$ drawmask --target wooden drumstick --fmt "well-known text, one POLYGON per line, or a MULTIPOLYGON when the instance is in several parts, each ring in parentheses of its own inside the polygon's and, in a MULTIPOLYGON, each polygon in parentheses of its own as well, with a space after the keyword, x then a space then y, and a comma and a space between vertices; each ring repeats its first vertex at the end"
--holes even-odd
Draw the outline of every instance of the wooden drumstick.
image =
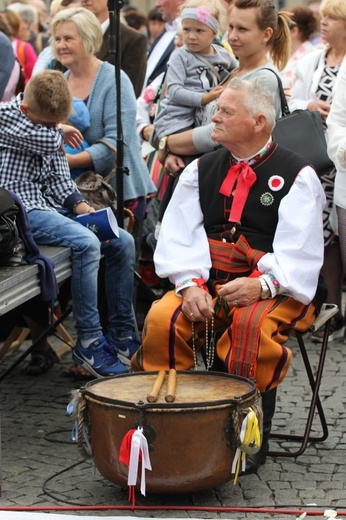
POLYGON ((147 396, 147 401, 151 403, 156 402, 158 397, 158 395, 163 384, 165 377, 166 373, 165 370, 160 370, 158 373, 151 391, 147 396))
POLYGON ((166 402, 174 402, 175 398, 176 382, 176 370, 174 369, 170 369, 169 372, 167 386, 167 391, 165 397, 166 402))

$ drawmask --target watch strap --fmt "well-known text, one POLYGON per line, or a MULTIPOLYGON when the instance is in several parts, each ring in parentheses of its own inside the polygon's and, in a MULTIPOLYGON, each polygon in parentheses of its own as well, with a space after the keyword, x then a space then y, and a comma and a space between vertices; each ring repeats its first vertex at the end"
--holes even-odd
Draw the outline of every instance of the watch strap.
POLYGON ((165 139, 165 150, 167 153, 171 153, 170 152, 168 145, 168 136, 166 136, 165 139))
POLYGON ((260 298, 262 299, 266 299, 270 297, 271 293, 270 289, 266 281, 263 277, 259 277, 258 279, 261 285, 261 291, 260 298))

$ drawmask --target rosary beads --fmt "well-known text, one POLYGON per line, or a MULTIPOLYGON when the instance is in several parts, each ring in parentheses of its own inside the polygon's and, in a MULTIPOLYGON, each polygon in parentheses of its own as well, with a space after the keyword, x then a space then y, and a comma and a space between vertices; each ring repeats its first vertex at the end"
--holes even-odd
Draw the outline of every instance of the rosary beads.
MULTIPOLYGON (((209 332, 209 321, 207 318, 205 321, 205 346, 204 344, 205 352, 205 359, 206 369, 209 370, 213 366, 215 354, 215 342, 214 319, 212 316, 210 324, 210 335, 209 332)), ((196 370, 198 369, 197 365, 197 361, 195 339, 195 322, 192 322, 192 342, 194 365, 194 369, 196 370)))

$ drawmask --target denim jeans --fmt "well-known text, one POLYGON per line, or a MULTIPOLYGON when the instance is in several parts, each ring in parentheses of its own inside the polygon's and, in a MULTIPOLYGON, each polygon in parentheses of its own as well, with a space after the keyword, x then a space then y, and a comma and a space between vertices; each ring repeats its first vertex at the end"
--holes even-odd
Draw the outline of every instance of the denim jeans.
POLYGON ((108 311, 108 330, 113 332, 116 336, 121 337, 130 336, 133 330, 134 320, 132 309, 132 296, 134 277, 135 249, 133 237, 124 230, 120 229, 119 237, 101 244, 98 239, 91 231, 66 215, 74 216, 64 210, 60 213, 51 211, 31 210, 28 215, 34 240, 39 245, 53 245, 70 247, 72 251, 72 275, 71 280, 73 307, 73 312, 76 323, 77 335, 79 339, 87 339, 97 337, 103 334, 97 305, 98 299, 98 275, 101 253, 105 256, 105 287, 108 311))

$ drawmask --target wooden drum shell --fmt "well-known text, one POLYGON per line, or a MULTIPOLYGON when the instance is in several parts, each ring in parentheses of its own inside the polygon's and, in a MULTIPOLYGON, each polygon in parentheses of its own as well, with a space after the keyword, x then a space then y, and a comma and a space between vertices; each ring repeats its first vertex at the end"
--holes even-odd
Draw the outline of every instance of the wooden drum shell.
POLYGON ((119 461, 119 452, 121 443, 127 432, 141 424, 149 445, 152 471, 146 471, 146 492, 159 493, 188 493, 212 488, 228 482, 232 478, 231 470, 232 462, 235 454, 234 435, 231 418, 233 411, 245 409, 253 403, 257 395, 255 384, 244 378, 213 372, 179 371, 177 375, 176 398, 172 404, 164 401, 165 383, 162 388, 157 403, 148 403, 146 397, 156 378, 158 372, 147 372, 123 375, 93 381, 87 384, 83 392, 87 405, 90 423, 92 452, 94 463, 102 475, 113 483, 123 487, 127 486, 128 467, 119 461))

